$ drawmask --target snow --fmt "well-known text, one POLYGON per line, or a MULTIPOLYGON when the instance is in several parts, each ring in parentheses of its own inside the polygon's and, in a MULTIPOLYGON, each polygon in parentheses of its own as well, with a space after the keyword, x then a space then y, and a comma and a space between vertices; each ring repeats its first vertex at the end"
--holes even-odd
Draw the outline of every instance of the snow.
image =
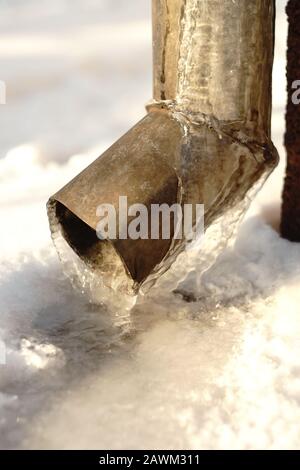
POLYGON ((236 243, 225 251, 197 288, 197 273, 192 273, 189 282, 197 301, 189 302, 166 291, 140 301, 129 318, 92 303, 78 291, 74 291, 63 273, 50 239, 45 206, 48 197, 82 169, 144 114, 143 104, 151 97, 151 33, 149 0, 120 0, 116 9, 109 0, 53 0, 49 2, 11 0, 0 4, 0 78, 7 84, 7 105, 0 105, 0 216, 1 220, 0 271, 0 448, 121 448, 252 449, 299 448, 300 440, 300 246, 281 239, 278 230, 285 155, 283 145, 285 93, 285 53, 286 27, 283 1, 278 1, 276 59, 274 69, 274 98, 273 137, 282 158, 280 165, 256 199, 239 231, 236 243))

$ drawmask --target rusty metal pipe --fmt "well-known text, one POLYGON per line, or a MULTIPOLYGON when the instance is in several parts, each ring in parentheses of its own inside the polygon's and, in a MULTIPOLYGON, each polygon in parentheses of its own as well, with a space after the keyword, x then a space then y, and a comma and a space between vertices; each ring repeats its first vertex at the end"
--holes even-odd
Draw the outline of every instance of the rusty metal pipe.
POLYGON ((51 230, 54 234, 59 230, 77 255, 96 273, 101 276, 105 285, 132 294, 136 293, 149 279, 154 280, 167 270, 186 245, 186 240, 141 240, 99 240, 96 235, 97 220, 96 209, 101 204, 113 204, 118 211, 118 196, 127 195, 129 205, 137 203, 143 204, 150 209, 151 204, 205 204, 205 228, 219 216, 233 210, 255 184, 270 173, 277 163, 278 155, 270 139, 271 105, 271 87, 274 41, 275 0, 153 0, 154 99, 147 108, 149 114, 77 177, 49 199, 48 210, 51 230))

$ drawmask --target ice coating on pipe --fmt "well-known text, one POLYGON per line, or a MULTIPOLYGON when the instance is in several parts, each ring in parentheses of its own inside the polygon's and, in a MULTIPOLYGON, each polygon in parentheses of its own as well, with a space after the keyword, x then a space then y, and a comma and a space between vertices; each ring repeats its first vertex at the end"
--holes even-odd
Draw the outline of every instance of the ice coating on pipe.
POLYGON ((91 274, 88 282, 97 284, 115 295, 134 296, 165 280, 170 288, 176 288, 177 283, 201 260, 203 270, 207 269, 230 237, 249 204, 255 191, 276 166, 278 155, 270 139, 271 88, 274 36, 274 0, 231 1, 153 0, 154 60, 154 99, 147 108, 149 114, 85 170, 50 199, 48 206, 50 225, 55 238, 62 237, 91 274), (101 204, 113 204, 116 208, 119 195, 128 195, 128 204, 142 203, 148 208, 153 204, 204 204, 206 237, 203 244, 192 248, 186 239, 152 240, 100 240, 96 237, 97 207, 101 204), (182 269, 177 267, 182 254, 186 257, 182 269))

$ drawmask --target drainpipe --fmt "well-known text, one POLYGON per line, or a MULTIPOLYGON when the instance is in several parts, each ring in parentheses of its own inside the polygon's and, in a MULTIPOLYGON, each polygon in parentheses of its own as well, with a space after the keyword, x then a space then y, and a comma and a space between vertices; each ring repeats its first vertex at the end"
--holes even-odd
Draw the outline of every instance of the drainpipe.
MULTIPOLYGON (((188 239, 175 240, 174 235, 169 239, 133 239, 99 240, 96 234, 97 222, 97 206, 111 203, 119 214, 119 196, 128 196, 128 205, 143 204, 150 210, 152 204, 205 204, 205 230, 219 218, 233 211, 241 202, 246 200, 251 189, 266 178, 277 164, 278 155, 270 139, 272 66, 273 62, 275 0, 153 0, 153 28, 154 86, 153 100, 147 106, 148 114, 134 127, 77 177, 49 199, 48 212, 53 239, 59 233, 90 270, 100 277, 106 287, 134 295, 149 282, 153 283, 165 273, 187 246, 188 239)), ((122 230, 127 229, 128 221, 121 221, 122 230)))

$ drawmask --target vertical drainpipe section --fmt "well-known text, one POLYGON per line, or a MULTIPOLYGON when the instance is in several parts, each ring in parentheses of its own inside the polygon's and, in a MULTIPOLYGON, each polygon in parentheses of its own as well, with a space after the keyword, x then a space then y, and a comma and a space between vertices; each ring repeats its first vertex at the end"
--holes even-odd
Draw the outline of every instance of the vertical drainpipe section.
MULTIPOLYGON (((275 0, 153 0, 153 69, 154 99, 147 109, 168 109, 172 117, 182 124, 183 130, 182 149, 180 161, 174 164, 182 186, 181 203, 204 203, 206 233, 202 251, 204 255, 199 254, 198 268, 201 273, 210 265, 232 235, 254 196, 278 163, 278 154, 271 140, 272 88, 272 73, 274 53, 275 25, 275 0)), ((180 262, 173 265, 178 270, 180 263, 187 266, 187 271, 195 269, 195 260, 188 266, 187 258, 182 258, 180 262)))
POLYGON ((272 71, 274 47, 275 0, 153 0, 153 14, 154 100, 173 102, 178 110, 194 118, 203 115, 222 122, 240 122, 262 139, 270 138, 271 124, 272 89, 272 71))

